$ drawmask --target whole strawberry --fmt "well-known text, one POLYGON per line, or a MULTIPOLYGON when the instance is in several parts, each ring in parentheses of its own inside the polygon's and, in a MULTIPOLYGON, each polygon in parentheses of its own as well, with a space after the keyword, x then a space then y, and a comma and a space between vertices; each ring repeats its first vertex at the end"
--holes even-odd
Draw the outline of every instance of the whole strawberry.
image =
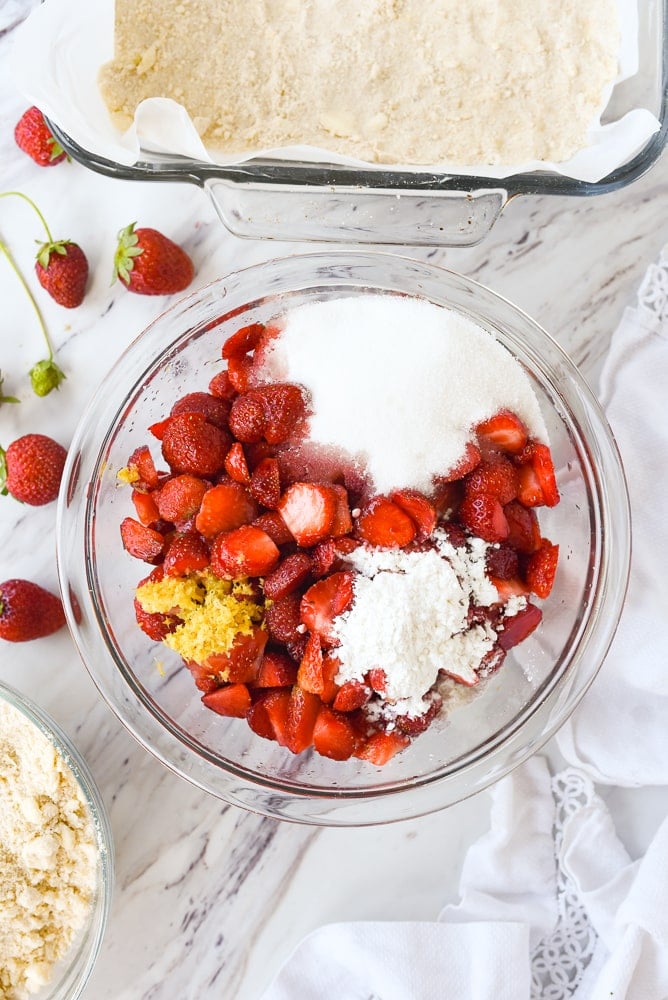
POLYGON ((64 447, 51 438, 40 434, 29 434, 13 441, 5 451, 0 447, 0 493, 12 495, 15 499, 33 506, 40 506, 51 502, 57 498, 67 453, 64 447))
POLYGON ((80 305, 84 297, 89 269, 87 258, 79 245, 69 240, 59 240, 45 242, 38 251, 35 269, 40 284, 57 303, 67 308, 74 308, 80 305))
POLYGON ((114 260, 114 281, 117 276, 129 290, 143 295, 166 295, 184 290, 191 282, 194 276, 194 266, 189 256, 175 243, 158 231, 151 228, 135 228, 135 222, 119 232, 117 249, 114 260))
POLYGON ((38 165, 47 167, 55 165, 67 158, 67 154, 53 136, 47 124, 41 111, 33 105, 22 116, 16 126, 14 132, 16 144, 33 159, 38 165))
POLYGON ((11 579, 0 584, 0 637, 11 642, 22 642, 48 636, 60 629, 66 623, 62 603, 58 597, 38 585, 23 579, 11 579))

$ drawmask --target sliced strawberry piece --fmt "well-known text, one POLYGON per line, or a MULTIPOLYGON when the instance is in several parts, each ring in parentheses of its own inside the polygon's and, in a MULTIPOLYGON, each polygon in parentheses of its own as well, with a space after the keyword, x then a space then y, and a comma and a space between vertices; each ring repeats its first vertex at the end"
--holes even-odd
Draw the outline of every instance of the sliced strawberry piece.
POLYGON ((298 669, 297 681, 302 689, 311 693, 321 695, 324 689, 323 668, 323 656, 320 638, 316 633, 312 633, 308 639, 305 651, 298 669))
POLYGON ((552 544, 548 539, 543 539, 540 548, 529 556, 525 572, 525 578, 527 585, 534 594, 540 598, 547 598, 552 590, 557 569, 559 553, 559 546, 552 544))
POLYGON ((166 635, 172 632, 184 622, 175 615, 166 614, 155 612, 146 612, 136 598, 134 600, 134 609, 137 622, 142 631, 150 638, 155 641, 163 641, 166 635))
POLYGON ((488 549, 486 555, 486 570, 489 575, 504 580, 510 579, 518 575, 519 569, 519 563, 517 551, 507 543, 500 543, 499 545, 488 549))
POLYGON ((334 517, 330 531, 332 538, 339 538, 348 534, 352 530, 353 525, 347 490, 344 486, 337 484, 331 484, 331 488, 334 492, 335 496, 335 510, 334 517))
POLYGON ((233 530, 253 521, 258 513, 258 506, 245 487, 232 480, 221 483, 207 490, 203 496, 195 522, 196 530, 206 538, 213 538, 220 533, 233 530))
POLYGON ((425 706, 425 712, 418 716, 414 716, 402 715, 397 717, 395 721, 397 728, 406 735, 413 737, 419 735, 427 729, 433 720, 440 712, 442 705, 442 699, 433 697, 430 703, 425 706))
POLYGON ((318 713, 313 732, 313 746, 320 755, 336 760, 345 760, 351 757, 356 748, 358 737, 353 724, 348 715, 335 712, 324 704, 318 713))
POLYGON ((227 338, 222 347, 222 357, 227 360, 236 355, 244 355, 254 350, 261 338, 265 330, 264 324, 260 323, 253 323, 240 328, 233 334, 227 338))
POLYGON ((162 452, 173 473, 187 473, 206 477, 214 475, 223 469, 225 458, 231 444, 230 436, 226 431, 208 422, 202 413, 183 413, 169 418, 162 439, 162 452))
POLYGON ((253 525, 260 528, 266 532, 278 546, 286 544, 293 541, 293 537, 279 513, 276 511, 269 511, 252 520, 253 525))
POLYGON ((266 426, 265 410, 262 399, 254 389, 239 395, 232 404, 229 416, 229 428, 237 440, 244 443, 256 443, 263 440, 266 426))
POLYGON ((224 716, 240 718, 244 718, 251 706, 251 699, 247 686, 242 683, 235 683, 220 687, 209 693, 205 693, 201 699, 204 705, 218 714, 224 716))
POLYGON ((227 652, 213 653, 208 656, 202 666, 207 668, 222 680, 231 683, 254 683, 257 677, 268 638, 267 630, 255 625, 250 633, 237 633, 231 647, 227 652))
POLYGON ((230 383, 238 393, 244 393, 248 389, 252 367, 252 358, 248 355, 237 354, 232 356, 228 360, 228 375, 230 383))
POLYGON ((455 464, 452 468, 434 478, 438 484, 454 482, 461 479, 473 470, 481 460, 481 454, 479 448, 471 442, 467 442, 464 454, 455 464))
POLYGON ((371 690, 367 686, 356 680, 352 680, 344 683, 339 689, 334 698, 332 707, 337 711, 346 712, 350 712, 358 709, 368 702, 371 696, 371 690))
POLYGON ((526 596, 530 593, 529 588, 519 576, 515 576, 510 578, 505 579, 499 578, 489 574, 490 581, 496 589, 498 593, 500 602, 505 603, 512 597, 519 597, 526 596))
POLYGON ((320 695, 321 701, 327 704, 331 704, 334 700, 339 690, 339 686, 335 680, 338 675, 341 667, 340 661, 332 651, 327 651, 323 657, 322 674, 323 672, 323 689, 320 695))
POLYGON ((317 633, 325 646, 335 645, 337 641, 333 629, 335 619, 353 604, 353 585, 354 573, 347 571, 340 571, 320 580, 309 588, 301 599, 300 610, 301 621, 311 633, 317 633))
POLYGON ((507 543, 521 553, 531 553, 539 547, 541 539, 538 519, 534 510, 525 507, 517 501, 512 501, 503 508, 509 528, 507 543))
POLYGON ((287 441, 299 426, 305 415, 305 405, 301 389, 297 386, 287 383, 274 383, 260 387, 253 391, 260 399, 263 406, 265 422, 264 436, 268 443, 277 444, 287 441))
POLYGON ((176 401, 170 410, 170 416, 193 412, 200 413, 211 423, 225 430, 227 429, 230 404, 220 398, 208 393, 199 391, 187 394, 176 401))
POLYGON ((300 482, 290 485, 281 498, 277 508, 284 522, 299 545, 303 547, 310 547, 329 536, 334 520, 339 500, 336 492, 331 485, 305 482, 300 482))
POLYGON ((140 479, 134 483, 135 488, 143 487, 144 489, 153 490, 158 484, 159 480, 157 471, 150 451, 147 446, 139 446, 131 455, 128 461, 128 469, 136 471, 140 479))
POLYGON ((225 470, 232 480, 243 485, 247 485, 251 482, 251 477, 242 444, 236 440, 230 448, 226 457, 224 465, 225 470))
POLYGON ((333 539, 328 539, 317 544, 310 552, 311 570, 314 577, 318 579, 330 572, 336 560, 338 555, 335 544, 333 539))
POLYGON ((276 741, 283 746, 288 746, 290 738, 288 718, 290 704, 291 692, 286 689, 277 689, 266 692, 263 700, 265 712, 270 722, 276 741))
POLYGON ((525 507, 530 508, 544 505, 545 499, 539 478, 533 465, 527 464, 519 467, 518 472, 518 492, 517 496, 520 503, 525 507))
POLYGON ((277 642, 287 644, 291 642, 299 642, 303 638, 299 630, 301 624, 300 613, 300 605, 301 599, 299 593, 293 592, 271 604, 265 611, 265 622, 271 637, 277 642))
POLYGON ((188 520, 198 513, 204 496, 209 488, 209 484, 198 477, 188 474, 176 476, 166 481, 154 494, 160 517, 167 521, 174 523, 188 520))
POLYGON ((272 573, 267 576, 264 583, 264 593, 270 600, 277 600, 294 591, 304 583, 311 573, 311 558, 304 552, 296 552, 284 558, 272 573))
POLYGON ((503 629, 498 635, 497 643, 505 652, 520 643, 536 629, 542 619, 542 613, 540 609, 529 602, 525 608, 512 617, 504 619, 503 629))
POLYGON ((286 732, 286 745, 294 753, 300 753, 312 745, 314 729, 322 703, 318 695, 304 690, 297 684, 292 689, 288 706, 286 732))
POLYGON ((169 418, 164 419, 153 423, 149 425, 148 429, 155 438, 160 441, 163 439, 165 430, 168 424, 169 418))
POLYGON ((354 757, 365 760, 377 766, 383 766, 399 752, 411 744, 409 737, 399 732, 377 732, 368 737, 362 746, 354 752, 354 757))
POLYGON ((551 507, 557 505, 559 501, 559 493, 550 450, 548 446, 537 442, 531 442, 524 450, 520 459, 519 479, 520 483, 519 498, 526 506, 536 506, 544 504, 551 507))
POLYGON ((218 689, 221 685, 220 679, 206 666, 189 661, 186 661, 186 665, 192 677, 197 688, 205 694, 208 694, 218 689))
POLYGON ((214 375, 210 381, 208 387, 208 392, 212 395, 227 401, 231 403, 237 395, 237 391, 232 385, 227 370, 223 370, 214 375))
POLYGON ((182 577, 198 571, 204 570, 209 564, 209 552, 207 544, 198 534, 191 532, 176 536, 169 544, 165 556, 163 565, 166 577, 182 577))
POLYGON ((164 545, 164 538, 158 531, 143 525, 132 517, 125 517, 121 523, 120 528, 123 547, 133 557, 151 563, 156 563, 162 560, 164 545))
POLYGON ((357 532, 365 541, 372 545, 385 548, 404 547, 414 540, 416 533, 416 525, 410 516, 400 507, 386 496, 376 496, 364 506, 361 513, 357 519, 357 532))
POLYGON ((390 499, 411 518, 416 527, 416 540, 425 541, 432 533, 436 527, 438 515, 435 506, 422 494, 414 490, 405 489, 393 492, 390 499))
POLYGON ((431 495, 431 500, 439 516, 447 518, 451 518, 455 516, 464 494, 463 489, 463 481, 460 479, 456 481, 448 482, 439 480, 435 480, 431 495))
POLYGON ((257 700, 253 701, 247 712, 246 719, 250 728, 256 735, 269 740, 275 740, 276 738, 273 725, 266 708, 265 701, 272 692, 264 691, 257 700))
POLYGON ((292 687, 297 681, 297 666, 293 660, 285 654, 274 651, 265 652, 261 662, 256 681, 256 686, 261 688, 286 687, 292 687))
POLYGON ((133 490, 132 493, 132 500, 139 522, 145 526, 154 527, 160 519, 159 511, 152 494, 133 490))
POLYGON ((381 695, 385 694, 387 686, 387 676, 384 670, 378 667, 374 667, 369 670, 366 675, 367 682, 372 689, 372 690, 381 695))
POLYGON ((506 456, 497 454, 482 460, 474 470, 465 477, 464 482, 465 495, 474 495, 482 493, 495 497, 503 505, 507 504, 517 496, 518 488, 518 476, 516 468, 506 456))
POLYGON ((243 525, 235 530, 217 535, 212 543, 211 552, 211 568, 216 575, 222 578, 233 579, 246 576, 257 577, 265 576, 275 568, 280 558, 279 550, 268 534, 260 529, 251 525, 243 525))
POLYGON ((270 509, 274 509, 278 506, 281 496, 279 469, 278 463, 275 458, 267 457, 259 462, 253 470, 249 489, 252 496, 261 504, 270 509))
POLYGON ((473 534, 488 542, 497 542, 504 541, 509 533, 509 526, 502 506, 496 498, 485 494, 475 494, 464 497, 459 509, 458 516, 464 526, 473 534))
POLYGON ((481 445, 500 450, 509 454, 517 454, 524 448, 528 439, 528 432, 522 421, 513 413, 507 410, 503 410, 490 418, 478 424, 475 429, 481 445))

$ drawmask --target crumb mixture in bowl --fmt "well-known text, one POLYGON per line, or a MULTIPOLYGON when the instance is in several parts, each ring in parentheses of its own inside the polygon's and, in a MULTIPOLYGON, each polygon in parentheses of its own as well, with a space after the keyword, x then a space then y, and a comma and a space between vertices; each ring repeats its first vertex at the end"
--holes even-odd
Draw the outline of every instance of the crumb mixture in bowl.
POLYGON ((595 121, 618 71, 619 32, 616 0, 566 0, 557 4, 542 0, 360 0, 272 0, 236 0, 222 4, 212 0, 116 0, 115 58, 100 71, 101 92, 114 119, 122 130, 130 126, 138 103, 149 97, 170 97, 185 106, 207 147, 243 156, 269 148, 312 146, 369 162, 407 164, 511 164, 534 160, 563 162, 587 144, 587 131, 595 121))

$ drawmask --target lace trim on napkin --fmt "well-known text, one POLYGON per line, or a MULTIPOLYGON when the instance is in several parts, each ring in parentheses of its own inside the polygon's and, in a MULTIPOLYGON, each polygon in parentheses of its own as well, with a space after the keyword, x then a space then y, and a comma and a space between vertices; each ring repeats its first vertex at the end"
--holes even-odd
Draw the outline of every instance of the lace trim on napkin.
POLYGON ((663 250, 657 262, 650 265, 645 274, 638 291, 638 309, 649 313, 650 317, 659 323, 668 323, 668 244, 663 250))
MULTIPOLYGON (((562 869, 559 863, 564 827, 568 819, 582 808, 591 804, 596 795, 591 781, 580 771, 568 768, 553 777, 551 785, 555 803, 554 843, 557 878, 557 922, 552 932, 539 942, 531 955, 531 1000, 570 1000, 578 988, 593 958, 598 936, 589 920, 571 880, 562 869)), ((666 293, 668 302, 668 268, 665 272, 667 282, 666 293)))

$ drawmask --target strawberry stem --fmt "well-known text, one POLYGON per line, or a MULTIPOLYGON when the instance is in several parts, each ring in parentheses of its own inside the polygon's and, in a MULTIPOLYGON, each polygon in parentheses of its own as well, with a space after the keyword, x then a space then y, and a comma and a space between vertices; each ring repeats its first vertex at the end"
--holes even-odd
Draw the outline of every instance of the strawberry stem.
POLYGON ((0 193, 0 198, 9 197, 18 197, 22 199, 30 205, 36 213, 41 221, 47 235, 47 240, 50 244, 54 242, 50 230, 42 213, 36 204, 26 195, 19 191, 9 191, 0 193))

